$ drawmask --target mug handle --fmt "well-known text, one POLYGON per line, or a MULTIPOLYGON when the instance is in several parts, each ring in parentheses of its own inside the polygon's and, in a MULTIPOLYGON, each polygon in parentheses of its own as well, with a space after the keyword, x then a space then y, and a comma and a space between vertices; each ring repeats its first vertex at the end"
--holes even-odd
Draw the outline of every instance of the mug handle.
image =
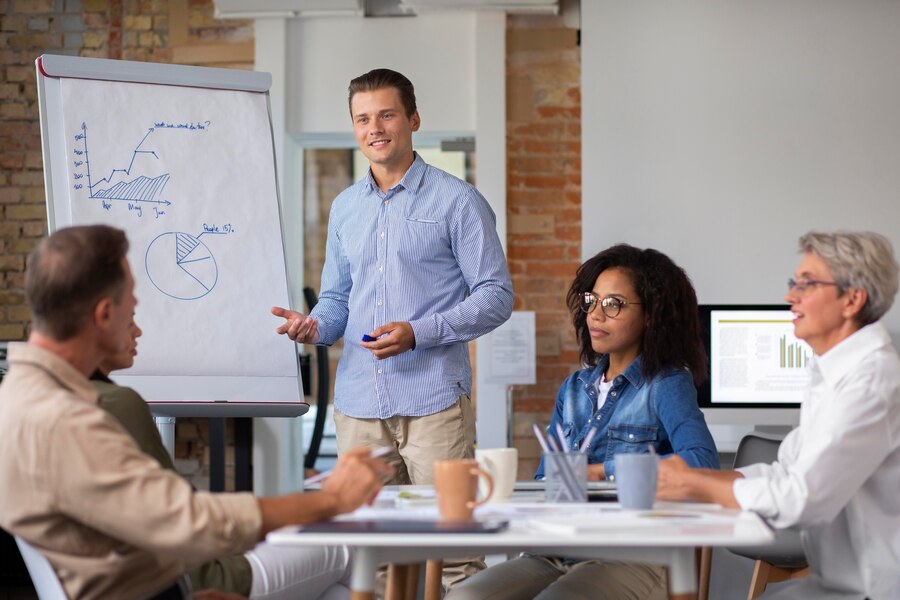
POLYGON ((484 477, 487 483, 488 488, 484 498, 478 501, 471 501, 467 502, 467 508, 473 509, 487 502, 493 494, 493 480, 490 474, 478 467, 472 467, 469 472, 471 474, 484 477))

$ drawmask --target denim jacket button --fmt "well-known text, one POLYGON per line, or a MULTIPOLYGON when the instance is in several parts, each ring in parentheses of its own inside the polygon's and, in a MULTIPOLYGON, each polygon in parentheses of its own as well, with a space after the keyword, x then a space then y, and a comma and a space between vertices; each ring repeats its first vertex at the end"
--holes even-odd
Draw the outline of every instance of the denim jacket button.
POLYGON ((634 439, 634 434, 630 434, 628 435, 629 439, 634 439))

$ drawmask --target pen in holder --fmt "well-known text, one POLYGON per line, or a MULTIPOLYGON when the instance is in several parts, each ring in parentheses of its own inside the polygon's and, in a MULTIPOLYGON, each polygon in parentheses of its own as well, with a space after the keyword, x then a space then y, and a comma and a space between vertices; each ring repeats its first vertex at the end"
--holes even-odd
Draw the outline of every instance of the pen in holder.
POLYGON ((579 452, 546 452, 543 456, 546 488, 545 486, 545 501, 550 502, 587 502, 587 455, 579 452))

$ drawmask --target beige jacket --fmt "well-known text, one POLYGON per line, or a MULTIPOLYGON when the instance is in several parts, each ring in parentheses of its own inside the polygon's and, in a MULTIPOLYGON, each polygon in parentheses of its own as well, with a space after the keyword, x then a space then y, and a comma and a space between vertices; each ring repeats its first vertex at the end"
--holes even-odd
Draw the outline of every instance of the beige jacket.
POLYGON ((0 526, 30 542, 51 561, 70 598, 144 598, 170 585, 188 565, 199 564, 214 557, 249 550, 259 540, 262 514, 252 494, 213 494, 193 491, 186 481, 142 452, 114 417, 98 406, 98 395, 86 377, 56 355, 36 347, 21 343, 10 345, 8 359, 11 367, 0 389, 0 526))

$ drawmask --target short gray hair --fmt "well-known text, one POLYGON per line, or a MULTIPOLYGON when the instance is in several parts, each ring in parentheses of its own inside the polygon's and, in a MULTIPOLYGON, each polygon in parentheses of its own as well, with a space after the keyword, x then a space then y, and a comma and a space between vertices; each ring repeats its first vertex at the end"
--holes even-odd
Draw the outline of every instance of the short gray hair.
POLYGON ((801 252, 811 252, 822 258, 829 268, 833 277, 842 289, 853 288, 863 288, 868 294, 868 300, 856 318, 861 327, 877 321, 891 308, 898 289, 898 265, 895 259, 891 242, 883 235, 872 232, 853 232, 843 231, 828 233, 810 231, 799 239, 799 248, 801 252))

